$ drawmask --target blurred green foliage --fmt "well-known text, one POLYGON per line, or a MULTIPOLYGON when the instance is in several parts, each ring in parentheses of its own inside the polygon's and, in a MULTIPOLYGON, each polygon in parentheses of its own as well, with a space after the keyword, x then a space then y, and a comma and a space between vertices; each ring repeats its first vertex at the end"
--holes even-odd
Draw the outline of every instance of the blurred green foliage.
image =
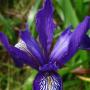
MULTIPOLYGON (((41 6, 43 2, 41 1, 43 0, 0 0, 0 31, 5 33, 8 37, 11 44, 15 45, 15 44, 18 40, 19 39, 18 32, 23 26, 26 21, 29 23, 30 29, 34 37, 37 38, 37 34, 35 30, 35 15, 38 10, 41 6)), ((26 66, 22 69, 20 69, 14 66, 14 64, 6 51, 2 46, 0 43, 0 90, 31 90, 32 88, 32 83, 37 72, 37 71, 31 69, 30 67, 26 66)), ((90 0, 53 0, 53 4, 55 9, 54 14, 54 19, 57 24, 57 29, 55 32, 54 40, 56 41, 59 36, 64 29, 68 26, 72 24, 72 25, 74 28, 83 20, 85 16, 90 15, 90 0)), ((58 71, 62 77, 64 82, 64 90, 90 90, 90 80, 88 83, 86 79, 82 80, 76 76, 78 76, 78 74, 71 72, 77 68, 81 67, 85 69, 86 71, 88 68, 89 72, 89 74, 85 73, 81 76, 90 77, 90 55, 90 51, 88 51, 80 50, 67 64, 67 65, 60 70, 58 71)), ((90 35, 90 30, 88 33, 89 37, 90 35)), ((81 72, 80 69, 79 72, 81 72)))

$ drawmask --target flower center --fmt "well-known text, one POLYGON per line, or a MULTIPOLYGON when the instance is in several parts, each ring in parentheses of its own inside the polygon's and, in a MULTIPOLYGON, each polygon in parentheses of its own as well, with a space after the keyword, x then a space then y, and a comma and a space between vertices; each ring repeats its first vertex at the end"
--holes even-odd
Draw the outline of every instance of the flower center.
POLYGON ((50 63, 52 62, 49 63, 39 67, 39 71, 57 71, 58 67, 57 68, 56 63, 50 63))

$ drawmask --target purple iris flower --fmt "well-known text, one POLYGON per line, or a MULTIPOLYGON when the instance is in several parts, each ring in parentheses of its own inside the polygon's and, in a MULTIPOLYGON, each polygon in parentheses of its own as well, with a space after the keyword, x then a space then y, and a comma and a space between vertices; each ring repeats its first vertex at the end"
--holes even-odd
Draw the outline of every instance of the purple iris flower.
POLYGON ((88 16, 85 18, 83 22, 81 22, 73 32, 71 31, 72 27, 70 26, 61 34, 52 50, 52 48, 53 34, 55 29, 55 25, 53 21, 53 12, 54 10, 52 5, 52 1, 50 0, 45 0, 43 8, 37 13, 36 18, 36 29, 38 33, 39 37, 40 44, 34 39, 29 31, 29 29, 27 25, 26 26, 26 30, 24 31, 20 31, 20 37, 21 37, 18 43, 14 46, 10 45, 6 36, 1 32, 0 33, 0 40, 1 42, 7 50, 13 59, 15 63, 15 65, 19 67, 23 67, 24 64, 26 64, 39 71, 36 77, 35 78, 33 85, 33 90, 62 90, 63 88, 62 80, 57 71, 59 69, 70 60, 79 49, 86 49, 90 50, 90 38, 89 38, 86 33, 90 28, 90 17, 88 16))

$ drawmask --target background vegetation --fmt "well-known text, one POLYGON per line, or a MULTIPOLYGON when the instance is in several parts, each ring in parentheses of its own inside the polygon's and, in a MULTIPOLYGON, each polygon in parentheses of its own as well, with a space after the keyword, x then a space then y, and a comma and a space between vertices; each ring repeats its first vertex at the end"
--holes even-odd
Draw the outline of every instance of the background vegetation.
MULTIPOLYGON (((26 21, 29 23, 30 29, 34 37, 37 38, 37 34, 35 30, 35 15, 38 10, 41 6, 43 2, 43 0, 0 0, 0 32, 4 32, 8 37, 11 44, 15 45, 15 44, 18 40, 19 39, 18 32, 21 29, 19 28, 24 28, 24 25, 26 21)), ((31 90, 32 86, 32 82, 37 72, 28 66, 23 67, 25 68, 20 69, 14 66, 13 60, 11 58, 1 44, 0 45, 0 90, 31 90)), ((62 77, 64 82, 64 90, 90 90, 90 51, 88 51, 80 50, 67 64, 67 65, 60 70, 58 71, 62 77)), ((55 31, 55 35, 54 37, 55 41, 56 41, 58 37, 65 28, 71 24, 72 24, 74 28, 83 20, 85 16, 90 15, 90 0, 53 0, 53 4, 55 9, 54 16, 55 21, 57 25, 57 30, 55 31)), ((90 36, 90 30, 87 34, 90 36)))

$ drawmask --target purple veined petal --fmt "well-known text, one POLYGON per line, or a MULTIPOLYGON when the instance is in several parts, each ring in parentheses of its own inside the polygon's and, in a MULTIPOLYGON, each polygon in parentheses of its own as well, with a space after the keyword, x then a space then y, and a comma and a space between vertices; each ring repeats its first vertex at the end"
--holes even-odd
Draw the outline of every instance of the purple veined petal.
POLYGON ((33 90, 63 90, 62 80, 60 76, 55 72, 39 72, 36 77, 33 84, 33 90))
POLYGON ((19 67, 21 67, 25 64, 29 65, 34 68, 37 69, 39 68, 39 64, 34 61, 33 60, 27 53, 15 47, 10 45, 6 36, 1 32, 0 33, 0 41, 4 46, 9 53, 11 57, 12 57, 14 61, 16 66, 19 67))
MULTIPOLYGON (((63 54, 66 53, 67 49, 68 51, 68 47, 70 39, 72 32, 71 33, 72 26, 70 25, 60 36, 55 45, 51 53, 50 58, 50 62, 54 62, 55 58, 57 61, 58 57, 63 57, 63 54)), ((61 65, 61 64, 60 63, 60 65, 61 65)))
POLYGON ((52 5, 52 1, 50 0, 45 0, 45 1, 44 5, 42 9, 40 9, 36 15, 36 29, 39 35, 39 38, 43 48, 44 48, 44 51, 46 55, 47 57, 50 52, 51 44, 52 44, 53 36, 55 25, 53 21, 53 12, 54 10, 52 5))
POLYGON ((0 41, 7 50, 9 49, 9 43, 7 38, 1 31, 0 34, 0 41))
POLYGON ((87 35, 85 35, 80 46, 80 49, 86 50, 90 50, 90 37, 87 35))
POLYGON ((51 61, 55 63, 56 63, 56 64, 59 68, 63 66, 61 65, 63 65, 73 57, 74 55, 78 50, 84 38, 84 36, 85 36, 87 31, 89 30, 90 26, 90 18, 88 15, 84 20, 84 21, 80 23, 74 31, 75 32, 71 32, 73 33, 68 37, 67 38, 62 45, 61 47, 60 45, 60 47, 62 51, 62 52, 57 51, 60 49, 58 48, 55 55, 53 54, 51 54, 51 61))
POLYGON ((31 67, 36 69, 37 71, 39 68, 39 63, 35 62, 35 60, 28 55, 26 55, 28 54, 23 51, 15 47, 11 46, 9 51, 8 51, 11 56, 12 57, 14 61, 16 66, 21 67, 25 64, 31 66, 31 67))
POLYGON ((71 33, 72 26, 69 26, 61 35, 58 40, 54 47, 54 48, 51 53, 51 58, 52 56, 57 57, 59 54, 60 53, 64 52, 64 48, 65 50, 69 43, 70 36, 72 32, 71 33), (57 53, 56 54, 56 52, 57 52, 57 53))
POLYGON ((29 52, 31 54, 34 59, 36 59, 36 63, 37 61, 40 65, 41 66, 45 64, 45 59, 42 52, 41 51, 41 50, 38 44, 32 36, 30 32, 29 33, 29 29, 27 25, 26 27, 26 30, 24 31, 20 31, 20 36, 23 41, 24 42, 25 42, 27 49, 26 48, 27 52, 29 52))

